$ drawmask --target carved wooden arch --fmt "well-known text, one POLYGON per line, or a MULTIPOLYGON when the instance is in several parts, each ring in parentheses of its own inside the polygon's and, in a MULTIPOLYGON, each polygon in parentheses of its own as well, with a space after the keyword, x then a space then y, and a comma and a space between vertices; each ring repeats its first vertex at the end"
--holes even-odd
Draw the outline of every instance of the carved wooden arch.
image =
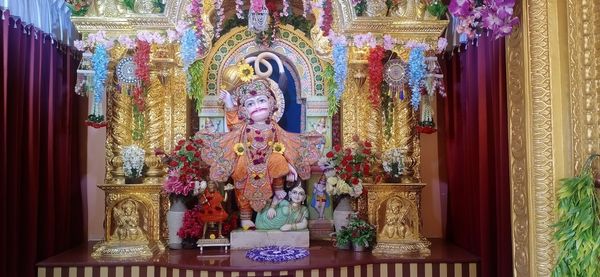
POLYGON ((206 83, 207 95, 216 95, 221 78, 221 74, 224 68, 258 52, 266 50, 273 52, 288 61, 288 65, 294 70, 298 79, 297 86, 300 98, 305 99, 312 96, 324 96, 324 91, 323 66, 320 59, 316 55, 312 46, 312 42, 300 32, 287 25, 280 26, 280 38, 273 43, 272 47, 267 48, 263 48, 255 44, 254 39, 254 35, 244 27, 238 27, 231 30, 215 43, 206 58, 206 63, 204 81, 206 83))

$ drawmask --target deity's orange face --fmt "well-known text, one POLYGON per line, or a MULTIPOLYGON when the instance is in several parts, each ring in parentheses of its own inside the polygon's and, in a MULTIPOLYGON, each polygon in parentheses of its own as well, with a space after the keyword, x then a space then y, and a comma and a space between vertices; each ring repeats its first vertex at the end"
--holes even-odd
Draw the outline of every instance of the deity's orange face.
POLYGON ((272 110, 272 106, 267 95, 259 95, 257 96, 251 97, 245 100, 243 104, 246 110, 249 117, 255 122, 263 122, 267 120, 270 116, 272 110))

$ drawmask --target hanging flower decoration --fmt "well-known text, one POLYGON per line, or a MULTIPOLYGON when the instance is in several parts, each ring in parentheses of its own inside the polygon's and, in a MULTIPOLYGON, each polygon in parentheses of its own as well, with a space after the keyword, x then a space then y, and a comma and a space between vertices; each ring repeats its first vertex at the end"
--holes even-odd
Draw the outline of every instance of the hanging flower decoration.
POLYGON ((223 0, 216 0, 215 3, 216 17, 217 23, 216 21, 215 32, 215 37, 218 38, 222 35, 221 34, 224 18, 224 15, 223 0))
POLYGON ((187 76, 187 82, 188 94, 189 92, 191 78, 188 72, 190 65, 195 61, 197 54, 197 49, 199 44, 199 40, 193 30, 189 29, 184 32, 184 33, 181 39, 180 51, 180 55, 182 60, 183 65, 183 69, 187 76))
POLYGON ((332 27, 333 20, 332 9, 332 1, 330 0, 324 0, 323 3, 323 11, 322 26, 323 34, 327 36, 329 34, 332 27))
MULTIPOLYGON (((411 49, 408 61, 408 71, 409 85, 411 89, 411 104, 416 111, 419 107, 421 97, 421 93, 422 81, 424 78, 426 73, 426 69, 424 53, 425 49, 417 44, 413 44, 412 43, 413 47, 407 47, 411 49)), ((406 44, 409 46, 412 44, 406 44)))
POLYGON ((337 100, 339 101, 345 89, 345 82, 347 77, 348 69, 348 51, 346 37, 342 35, 336 35, 335 33, 331 32, 329 36, 333 46, 332 52, 333 60, 334 74, 334 78, 337 88, 335 95, 337 100))
POLYGON ((383 80, 383 68, 384 66, 382 60, 384 56, 384 48, 381 46, 376 46, 375 48, 371 48, 369 54, 368 58, 369 70, 369 85, 370 89, 369 100, 374 108, 381 106, 381 100, 380 96, 381 92, 381 84, 383 80))
POLYGON ((374 48, 377 46, 377 42, 375 37, 374 37, 372 33, 368 32, 370 33, 362 34, 358 34, 354 35, 353 40, 353 45, 358 48, 368 47, 370 48, 374 48))
POLYGON ((287 0, 283 0, 282 7, 282 12, 279 14, 283 17, 285 17, 289 16, 289 1, 287 0))
POLYGON ((485 1, 467 0, 452 0, 449 4, 448 9, 452 15, 458 18, 460 22, 456 30, 460 34, 465 34, 470 40, 475 38, 485 29, 490 30, 496 39, 502 37, 506 36, 512 33, 513 27, 519 23, 519 19, 513 16, 513 9, 515 4, 515 0, 489 0, 485 1))
POLYGON ((302 0, 303 6, 303 12, 302 16, 305 18, 306 18, 308 13, 309 13, 311 8, 311 4, 310 4, 309 0, 302 0))
POLYGON ((199 59, 193 63, 190 67, 188 71, 191 79, 190 84, 190 94, 191 98, 195 100, 196 110, 199 114, 203 105, 203 100, 205 92, 203 79, 204 73, 204 61, 199 59))
POLYGON ((384 50, 391 50, 395 47, 396 41, 391 35, 387 35, 387 34, 383 36, 383 46, 384 50))
POLYGON ((327 90, 328 112, 328 116, 333 116, 337 112, 339 107, 339 103, 336 97, 337 85, 334 78, 334 70, 331 64, 327 64, 323 74, 325 85, 327 90))
POLYGON ((138 112, 144 111, 145 105, 145 91, 144 86, 150 83, 150 78, 149 70, 150 54, 150 45, 147 41, 137 40, 136 45, 136 51, 133 59, 136 65, 135 72, 136 76, 140 82, 134 91, 133 100, 138 112))
POLYGON ((86 125, 96 128, 106 127, 106 123, 104 120, 104 115, 102 106, 105 90, 105 84, 107 77, 108 64, 110 59, 106 48, 104 44, 97 44, 91 59, 92 67, 94 70, 94 96, 92 106, 92 110, 88 117, 86 125))
POLYGON ((198 38, 202 37, 203 25, 203 17, 202 19, 203 11, 203 0, 192 0, 190 4, 188 6, 188 15, 193 21, 193 27, 196 33, 197 38, 198 38))
POLYGON ((242 7, 243 7, 243 0, 235 0, 236 8, 236 15, 238 19, 244 19, 244 15, 242 7))
POLYGON ((120 35, 117 40, 121 46, 125 47, 127 49, 134 49, 136 46, 136 42, 128 36, 126 35, 120 35))

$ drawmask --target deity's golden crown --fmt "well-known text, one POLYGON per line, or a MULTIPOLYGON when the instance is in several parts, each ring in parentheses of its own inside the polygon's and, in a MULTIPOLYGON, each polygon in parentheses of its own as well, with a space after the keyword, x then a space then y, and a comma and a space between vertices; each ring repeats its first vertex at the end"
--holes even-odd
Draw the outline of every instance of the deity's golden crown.
POLYGON ((274 97, 271 88, 271 83, 265 79, 259 77, 255 75, 253 69, 249 64, 240 63, 226 67, 223 71, 221 79, 221 88, 231 92, 235 99, 242 105, 248 98, 260 95, 265 95, 274 100, 274 97))

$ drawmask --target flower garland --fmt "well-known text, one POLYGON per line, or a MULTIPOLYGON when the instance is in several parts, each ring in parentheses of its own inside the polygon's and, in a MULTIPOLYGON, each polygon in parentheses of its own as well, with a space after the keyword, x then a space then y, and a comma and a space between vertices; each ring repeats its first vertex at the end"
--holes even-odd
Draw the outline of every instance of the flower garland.
POLYGON ((94 70, 94 97, 92 106, 92 110, 86 122, 86 125, 98 128, 106 126, 106 122, 104 120, 104 114, 102 108, 102 104, 105 91, 105 84, 107 77, 109 58, 107 50, 104 44, 97 44, 91 59, 92 67, 94 70))
POLYGON ((371 48, 369 54, 368 58, 369 68, 369 82, 370 92, 369 99, 373 107, 379 107, 381 103, 381 97, 380 99, 381 89, 381 84, 383 80, 383 68, 384 66, 382 60, 384 56, 384 50, 382 46, 376 46, 375 48, 371 48))
POLYGON ((339 107, 339 103, 336 97, 337 84, 336 83, 334 77, 335 72, 331 64, 327 64, 323 74, 325 85, 327 89, 328 112, 328 116, 333 116, 337 112, 339 107))
POLYGON ((190 66, 189 70, 189 74, 191 78, 190 91, 190 96, 194 99, 196 103, 195 104, 196 110, 199 114, 203 105, 204 91, 204 84, 203 80, 204 80, 203 76, 204 72, 204 60, 197 60, 190 66))
POLYGON ((409 85, 411 89, 411 104, 416 111, 420 105, 421 91, 422 81, 426 73, 426 69, 424 53, 424 48, 420 47, 415 47, 411 49, 408 61, 408 69, 409 85))
POLYGON ((235 0, 236 8, 236 15, 238 19, 244 19, 244 13, 242 8, 243 4, 243 0, 235 0))
POLYGON ((327 36, 329 34, 332 27, 333 20, 332 9, 332 4, 331 0, 324 0, 322 6, 323 4, 323 13, 322 26, 323 34, 327 36))
POLYGON ((384 50, 391 50, 395 47, 396 43, 396 41, 391 35, 387 34, 383 36, 383 46, 384 50))
POLYGON ((141 177, 144 164, 145 151, 137 145, 133 144, 128 146, 123 147, 121 154, 123 161, 123 168, 126 176, 132 178, 141 177))
POLYGON ((492 32, 496 39, 502 37, 506 36, 512 33, 513 27, 519 23, 519 19, 513 16, 513 9, 515 4, 515 0, 489 0, 481 2, 476 0, 452 0, 449 5, 448 9, 452 15, 458 18, 460 23, 455 30, 460 34, 464 34, 470 39, 476 38, 480 34, 482 27, 492 32))
POLYGON ((337 88, 335 95, 338 102, 340 100, 345 89, 345 82, 347 77, 348 69, 348 51, 346 37, 342 35, 336 35, 335 33, 331 33, 329 37, 332 42, 333 47, 332 52, 334 72, 334 77, 337 88))
POLYGON ((284 17, 290 16, 289 15, 289 1, 287 0, 283 0, 282 7, 282 12, 279 14, 284 17))
POLYGON ((354 35, 353 40, 353 45, 358 48, 368 47, 370 48, 374 48, 377 46, 377 42, 375 37, 374 37, 372 33, 368 32, 370 33, 362 34, 358 34, 354 35))
POLYGON ((183 65, 183 69, 186 74, 187 78, 187 86, 188 94, 190 91, 191 76, 188 71, 190 66, 196 59, 197 53, 197 49, 199 44, 199 40, 193 30, 189 29, 183 33, 180 44, 180 54, 182 61, 183 65))
POLYGON ((309 13, 311 8, 311 4, 310 4, 309 0, 302 0, 303 6, 303 12, 302 16, 305 18, 307 17, 308 13, 309 13))
POLYGON ((217 20, 215 28, 215 38, 219 38, 221 35, 222 28, 224 19, 224 13, 223 0, 216 0, 215 3, 215 7, 217 20))
POLYGON ((147 41, 139 40, 139 38, 136 42, 136 51, 133 60, 136 63, 135 74, 139 81, 140 82, 134 91, 134 102, 139 112, 144 111, 145 105, 144 96, 145 92, 144 85, 147 85, 150 81, 149 65, 150 59, 150 45, 147 41))
POLYGON ((203 0, 192 0, 192 1, 188 6, 188 14, 192 19, 194 24, 193 27, 195 29, 196 35, 198 38, 202 37, 203 23, 203 0))

